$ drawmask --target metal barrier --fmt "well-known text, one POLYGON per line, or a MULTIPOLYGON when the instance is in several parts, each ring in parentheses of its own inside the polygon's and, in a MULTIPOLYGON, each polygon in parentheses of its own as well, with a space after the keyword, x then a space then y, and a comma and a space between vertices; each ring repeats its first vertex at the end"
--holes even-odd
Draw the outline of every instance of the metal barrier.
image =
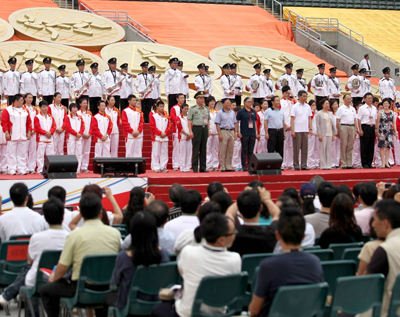
MULTIPOLYGON (((280 21, 284 20, 283 19, 283 7, 282 3, 279 2, 275 0, 272 0, 272 12, 273 16, 275 12, 275 7, 278 6, 279 6, 279 11, 280 21)), ((264 0, 264 11, 266 8, 266 0, 264 0)))

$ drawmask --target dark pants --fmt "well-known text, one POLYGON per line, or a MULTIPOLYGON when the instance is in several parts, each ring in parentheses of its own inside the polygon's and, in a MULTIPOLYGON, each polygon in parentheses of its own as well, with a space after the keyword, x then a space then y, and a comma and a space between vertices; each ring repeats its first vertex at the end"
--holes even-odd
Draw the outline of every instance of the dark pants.
POLYGON ((249 163, 254 151, 254 149, 256 138, 255 136, 242 136, 241 141, 242 146, 241 157, 242 168, 245 169, 247 169, 246 160, 247 158, 248 163, 249 163))
POLYGON ((121 112, 126 108, 129 106, 128 99, 126 98, 127 99, 123 98, 125 99, 120 99, 120 110, 121 112))
POLYGON ((46 101, 49 105, 53 103, 54 96, 52 95, 46 95, 48 96, 44 96, 43 95, 42 100, 46 101))
POLYGON ((235 101, 237 106, 241 106, 241 104, 242 96, 235 96, 235 101))
POLYGON ((93 115, 97 114, 98 112, 97 102, 101 100, 101 97, 90 97, 89 100, 89 107, 91 108, 89 108, 93 115))
POLYGON ((322 105, 320 105, 320 101, 324 98, 328 98, 325 96, 315 96, 316 100, 317 109, 318 111, 322 110, 322 105))
POLYGON ((359 104, 362 103, 363 99, 362 97, 352 97, 353 106, 355 107, 359 104))
POLYGON ((8 105, 10 105, 14 102, 15 96, 13 95, 14 96, 9 96, 7 97, 7 101, 8 105))
POLYGON ((208 125, 203 126, 193 126, 192 130, 195 137, 192 139, 193 151, 192 162, 192 166, 193 172, 197 172, 199 164, 199 155, 200 157, 200 171, 206 171, 206 155, 207 149, 208 129, 208 125))
POLYGON ((69 103, 69 99, 66 98, 61 100, 61 105, 62 105, 68 109, 69 103))
POLYGON ((268 141, 267 145, 268 153, 275 153, 273 152, 279 153, 283 160, 284 137, 284 130, 282 129, 268 129, 269 138, 268 141))
MULTIPOLYGON (((82 101, 80 100, 87 99, 89 103, 89 96, 87 95, 82 95, 82 96, 76 99, 77 104, 80 105, 78 104, 82 101)), ((96 107, 97 109, 97 106, 96 107)))
POLYGON ((145 123, 149 123, 149 114, 151 111, 152 107, 154 103, 154 99, 150 98, 146 98, 141 101, 142 110, 144 117, 144 119, 145 123))
POLYGON ((261 106, 264 100, 264 98, 253 98, 254 103, 256 103, 256 102, 261 106))
POLYGON ((120 109, 120 101, 121 99, 119 95, 117 96, 113 95, 113 96, 115 99, 115 107, 118 109, 120 109))
POLYGON ((152 309, 151 316, 154 317, 178 317, 180 316, 176 313, 174 301, 170 301, 166 302, 163 302, 157 305, 152 309))
POLYGON ((268 102, 268 107, 271 108, 272 108, 272 101, 271 100, 267 100, 268 102))
POLYGON ((363 167, 370 167, 372 164, 374 156, 375 142, 375 126, 365 125, 366 124, 362 125, 362 130, 364 134, 363 136, 360 136, 360 142, 361 162, 363 167))
POLYGON ((170 111, 173 106, 177 104, 177 98, 178 94, 169 94, 168 97, 168 113, 170 113, 170 111))
POLYGON ((33 96, 33 97, 32 105, 35 106, 36 106, 36 101, 37 97, 35 96, 33 96))

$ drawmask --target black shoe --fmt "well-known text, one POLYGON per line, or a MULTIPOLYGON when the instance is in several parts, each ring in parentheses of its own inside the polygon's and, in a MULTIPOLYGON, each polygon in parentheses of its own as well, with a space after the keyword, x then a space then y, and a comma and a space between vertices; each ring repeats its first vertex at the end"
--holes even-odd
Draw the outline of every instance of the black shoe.
POLYGON ((341 169, 348 169, 348 167, 341 167, 341 169))
POLYGON ((209 171, 205 170, 200 170, 200 173, 209 173, 209 171))
POLYGON ((235 170, 231 169, 227 170, 225 171, 227 172, 235 172, 235 170))
POLYGON ((369 168, 368 165, 364 165, 362 166, 364 169, 368 169, 369 168))
POLYGON ((198 171, 197 170, 193 170, 193 173, 198 173, 198 171))
POLYGON ((249 170, 247 168, 243 168, 243 171, 247 172, 249 170))
POLYGON ((221 172, 228 172, 228 170, 221 170, 221 172))
POLYGON ((370 169, 374 169, 376 167, 371 166, 373 165, 368 165, 369 170, 370 169))
POLYGON ((299 171, 300 171, 300 168, 298 167, 294 167, 294 170, 299 171))
POLYGON ((355 169, 355 167, 351 166, 352 167, 347 167, 347 169, 355 169))
POLYGON ((305 167, 306 168, 301 168, 301 170, 309 170, 309 168, 305 167))

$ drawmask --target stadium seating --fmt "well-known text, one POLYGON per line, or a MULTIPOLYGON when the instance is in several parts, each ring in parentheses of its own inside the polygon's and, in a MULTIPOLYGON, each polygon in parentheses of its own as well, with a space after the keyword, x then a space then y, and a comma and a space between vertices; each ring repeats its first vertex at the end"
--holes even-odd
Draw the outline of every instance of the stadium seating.
POLYGON ((375 1, 363 0, 318 0, 314 1, 300 0, 293 1, 289 0, 280 0, 279 2, 285 6, 304 7, 341 8, 367 9, 384 10, 400 10, 400 1, 386 0, 375 1))

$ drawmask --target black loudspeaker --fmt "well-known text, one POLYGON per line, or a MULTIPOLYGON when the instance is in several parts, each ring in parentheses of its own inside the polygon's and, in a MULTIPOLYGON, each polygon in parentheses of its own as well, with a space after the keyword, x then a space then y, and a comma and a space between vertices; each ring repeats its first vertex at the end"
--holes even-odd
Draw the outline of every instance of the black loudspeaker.
POLYGON ((43 174, 44 178, 76 178, 77 176, 78 161, 75 155, 48 155, 50 156, 45 156, 43 174))
POLYGON ((260 154, 253 154, 250 160, 249 165, 249 174, 266 175, 281 175, 281 166, 283 160, 279 153, 264 153, 260 154))
POLYGON ((138 174, 144 174, 146 171, 146 158, 93 158, 93 169, 95 174, 101 174, 103 178, 105 175, 113 177, 119 177, 123 176, 125 177, 130 176, 137 177, 138 174))

